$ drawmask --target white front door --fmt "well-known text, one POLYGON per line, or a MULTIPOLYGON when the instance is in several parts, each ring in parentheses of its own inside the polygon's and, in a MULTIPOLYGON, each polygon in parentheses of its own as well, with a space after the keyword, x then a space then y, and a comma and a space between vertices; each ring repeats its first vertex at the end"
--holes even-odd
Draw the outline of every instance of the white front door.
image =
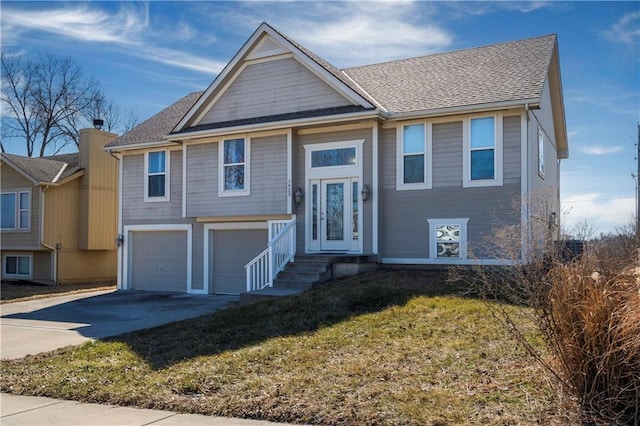
POLYGON ((335 179, 310 180, 311 206, 311 220, 309 224, 311 241, 310 248, 315 251, 351 252, 360 250, 359 239, 359 184, 357 178, 335 178, 335 179))

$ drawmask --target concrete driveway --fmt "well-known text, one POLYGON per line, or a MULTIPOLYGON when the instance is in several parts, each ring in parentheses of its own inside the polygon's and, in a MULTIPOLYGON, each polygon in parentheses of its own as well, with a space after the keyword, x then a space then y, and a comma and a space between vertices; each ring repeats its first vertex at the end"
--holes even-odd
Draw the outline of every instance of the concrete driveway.
POLYGON ((76 345, 92 339, 99 339, 136 330, 143 329, 202 315, 226 308, 230 302, 239 300, 237 296, 201 295, 135 291, 117 291, 109 290, 3 304, 0 308, 1 341, 0 352, 1 359, 11 359, 53 350, 70 345, 76 345))

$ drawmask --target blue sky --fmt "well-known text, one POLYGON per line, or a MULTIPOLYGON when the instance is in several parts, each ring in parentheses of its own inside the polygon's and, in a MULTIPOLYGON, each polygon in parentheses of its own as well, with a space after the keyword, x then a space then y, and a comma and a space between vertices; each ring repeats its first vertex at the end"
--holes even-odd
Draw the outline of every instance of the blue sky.
MULTIPOLYGON (((72 57, 88 75, 98 79, 105 93, 123 109, 134 111, 142 120, 147 118, 188 93, 205 89, 262 21, 266 21, 339 68, 502 42, 553 33, 558 35, 570 152, 570 158, 562 162, 561 191, 565 212, 563 220, 567 229, 587 220, 597 232, 610 232, 630 222, 635 211, 635 188, 637 125, 640 119, 640 2, 414 2, 408 1, 290 2, 23 2, 1 1, 1 45, 3 53, 31 57, 43 53, 72 57)), ((8 152, 23 153, 19 145, 8 143, 8 152)))

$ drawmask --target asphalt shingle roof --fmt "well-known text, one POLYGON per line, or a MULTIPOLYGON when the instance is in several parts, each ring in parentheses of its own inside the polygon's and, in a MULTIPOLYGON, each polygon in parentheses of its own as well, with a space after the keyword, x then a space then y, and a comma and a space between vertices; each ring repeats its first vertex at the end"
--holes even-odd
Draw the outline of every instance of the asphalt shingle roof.
MULTIPOLYGON (((550 35, 499 44, 344 69, 340 70, 278 31, 273 29, 303 53, 365 99, 386 109, 390 115, 495 103, 536 99, 541 95, 556 43, 556 35, 550 35)), ((204 92, 194 92, 181 99, 108 144, 105 148, 162 141, 186 114, 204 92)), ((265 117, 246 117, 232 122, 214 123, 184 129, 180 133, 251 123, 258 123, 282 120, 280 116, 265 117)))
POLYGON ((66 164, 66 168, 58 178, 58 181, 63 180, 81 170, 79 166, 79 154, 75 153, 44 157, 28 157, 11 154, 3 153, 2 156, 29 176, 36 182, 45 182, 52 183, 58 174, 66 164))
POLYGON ((133 145, 141 143, 162 141, 165 135, 169 134, 175 126, 184 116, 195 103, 203 92, 193 92, 146 120, 131 130, 105 145, 105 148, 117 146, 133 145))
POLYGON ((483 104, 506 101, 522 100, 540 97, 556 40, 555 34, 541 37, 493 45, 345 69, 344 71, 385 108, 392 113, 398 113, 483 104))

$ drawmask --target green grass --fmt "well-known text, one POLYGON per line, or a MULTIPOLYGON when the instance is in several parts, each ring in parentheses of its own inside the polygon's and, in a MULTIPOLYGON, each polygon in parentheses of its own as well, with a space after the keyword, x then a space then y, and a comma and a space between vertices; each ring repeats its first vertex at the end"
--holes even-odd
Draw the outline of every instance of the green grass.
MULTIPOLYGON (((490 314, 484 302, 461 296, 463 288, 445 283, 444 273, 413 271, 380 271, 335 281, 295 297, 232 308, 222 312, 85 345, 18 360, 2 362, 1 391, 196 413, 314 424, 414 424, 418 425, 481 424, 566 424, 567 409, 546 380, 540 368, 528 360, 490 314)), ((533 324, 523 324, 533 334, 533 324)))

